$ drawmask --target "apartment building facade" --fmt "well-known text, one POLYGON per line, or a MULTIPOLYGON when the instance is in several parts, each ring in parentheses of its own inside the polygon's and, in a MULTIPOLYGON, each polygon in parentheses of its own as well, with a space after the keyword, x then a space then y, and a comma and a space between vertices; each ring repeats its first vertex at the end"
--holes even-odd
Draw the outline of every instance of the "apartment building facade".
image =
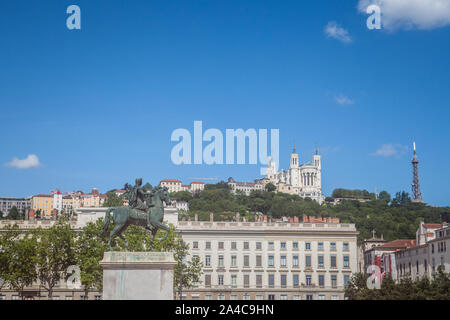
POLYGON ((20 211, 22 211, 30 208, 31 206, 31 201, 30 199, 20 198, 4 197, 0 197, 0 211, 5 215, 7 215, 12 208, 15 207, 20 211))
POLYGON ((419 246, 396 252, 395 256, 397 275, 396 280, 407 278, 415 281, 425 277, 432 279, 439 266, 442 266, 444 271, 448 273, 450 270, 450 250, 445 249, 450 245, 450 225, 446 224, 441 225, 438 229, 439 224, 432 225, 434 235, 431 235, 428 231, 428 238, 427 242, 419 246))
POLYGON ((190 259, 197 255, 204 264, 202 280, 196 287, 183 292, 184 299, 253 300, 343 300, 345 287, 353 272, 357 272, 357 232, 353 224, 330 223, 254 222, 178 221, 178 228, 182 237, 190 246, 190 259))
POLYGON ((31 207, 34 212, 38 211, 39 209, 41 212, 41 216, 50 217, 52 213, 53 207, 53 201, 54 195, 40 194, 32 197, 31 203, 31 207))

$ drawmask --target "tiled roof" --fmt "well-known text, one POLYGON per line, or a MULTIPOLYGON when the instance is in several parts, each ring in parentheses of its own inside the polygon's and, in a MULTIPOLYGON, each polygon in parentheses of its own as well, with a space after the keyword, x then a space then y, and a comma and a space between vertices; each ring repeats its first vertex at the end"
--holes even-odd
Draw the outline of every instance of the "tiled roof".
POLYGON ((198 181, 194 181, 192 182, 190 183, 193 184, 195 183, 196 184, 204 184, 204 182, 198 181))
POLYGON ((35 197, 53 197, 53 195, 37 194, 39 195, 32 196, 35 197))
POLYGON ((424 224, 423 226, 428 229, 434 229, 441 228, 442 226, 442 224, 424 224))
POLYGON ((389 242, 377 247, 375 247, 375 249, 384 248, 394 248, 392 249, 410 248, 416 246, 416 241, 414 240, 396 240, 389 242))
POLYGON ((160 181, 163 182, 180 182, 181 184, 181 181, 176 179, 164 179, 160 181))

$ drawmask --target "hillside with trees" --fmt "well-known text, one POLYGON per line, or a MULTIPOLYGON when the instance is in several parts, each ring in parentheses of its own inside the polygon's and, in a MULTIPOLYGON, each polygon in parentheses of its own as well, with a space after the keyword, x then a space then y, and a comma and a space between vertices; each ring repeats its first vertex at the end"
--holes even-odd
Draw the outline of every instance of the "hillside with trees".
MULTIPOLYGON (((385 191, 381 191, 377 200, 368 193, 367 201, 362 202, 355 200, 342 200, 338 203, 326 202, 321 205, 310 199, 303 199, 296 195, 263 191, 254 191, 248 196, 241 193, 234 195, 224 182, 206 185, 203 191, 192 195, 186 191, 170 194, 173 199, 188 201, 190 210, 184 215, 192 218, 196 212, 201 220, 209 220, 209 216, 212 211, 215 221, 230 221, 234 219, 236 212, 252 221, 255 214, 263 214, 273 218, 300 216, 339 217, 342 223, 355 223, 359 234, 358 241, 372 237, 372 230, 375 229, 378 235, 383 234, 385 240, 404 239, 415 239, 415 233, 420 221, 428 223, 441 223, 441 213, 450 212, 450 207, 434 207, 419 203, 412 203, 407 192, 398 192, 391 200, 391 195, 385 191)), ((336 195, 350 194, 354 197, 356 193, 348 193, 343 189, 337 189, 336 195)), ((360 191, 360 196, 366 196, 366 192, 360 191)))

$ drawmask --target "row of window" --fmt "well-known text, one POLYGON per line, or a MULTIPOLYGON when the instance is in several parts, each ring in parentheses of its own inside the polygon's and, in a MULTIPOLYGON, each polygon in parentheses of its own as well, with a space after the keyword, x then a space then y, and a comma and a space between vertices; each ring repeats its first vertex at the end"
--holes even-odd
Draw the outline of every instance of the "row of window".
POLYGON ((436 231, 436 234, 437 238, 441 238, 445 236, 450 236, 450 228, 448 228, 445 230, 436 231))
MULTIPOLYGON (((287 250, 287 241, 280 241, 280 250, 287 250)), ((292 250, 299 250, 299 241, 292 241, 292 250)), ((275 250, 275 242, 269 240, 268 245, 268 250, 275 250)), ((250 250, 250 243, 247 241, 243 241, 243 250, 250 250)), ((262 250, 262 242, 255 242, 255 250, 262 250)), ((304 242, 304 250, 311 250, 311 242, 304 242)), ((317 242, 317 250, 324 250, 324 242, 317 242)), ((336 251, 336 242, 330 242, 330 251, 336 251)), ((349 251, 349 242, 343 242, 343 251, 349 251)), ((226 242, 220 241, 218 243, 218 249, 223 250, 226 242)), ((205 244, 205 249, 210 251, 211 247, 211 241, 206 241, 205 244)), ((199 241, 193 241, 192 248, 195 249, 199 249, 199 241)), ((237 242, 233 241, 231 243, 231 250, 237 250, 237 242)))
MULTIPOLYGON (((267 294, 267 300, 276 300, 276 294, 267 294)), ((304 298, 306 300, 314 300, 314 294, 306 294, 304 298)), ((251 300, 251 294, 245 294, 241 296, 243 300, 251 300)), ((217 300, 225 300, 226 298, 225 294, 217 294, 217 300)), ((288 300, 288 294, 280 294, 279 297, 280 300, 288 300)), ((323 294, 319 294, 316 296, 318 300, 326 300, 326 296, 323 294)), ((207 293, 204 297, 205 300, 213 300, 213 295, 207 293)), ((255 300, 264 300, 264 295, 260 294, 255 295, 255 300)), ((238 295, 232 294, 228 296, 230 300, 238 300, 238 295)), ((302 296, 297 294, 292 296, 292 300, 301 300, 302 296)), ((332 295, 330 300, 339 300, 339 295, 332 295)), ((200 296, 196 295, 196 296, 192 295, 191 298, 193 300, 198 300, 200 296)))
MULTIPOLYGON (((40 297, 28 296, 26 296, 25 295, 24 300, 32 300, 46 298, 48 297, 44 296, 41 295, 40 297)), ((11 298, 11 300, 22 300, 22 298, 18 295, 12 295, 11 298)), ((73 295, 65 295, 64 299, 67 300, 74 300, 74 299, 73 295)), ((52 298, 52 300, 60 300, 62 297, 59 296, 61 295, 53 295, 52 298)), ((102 296, 100 295, 94 295, 94 300, 102 300, 102 296)), ((80 295, 80 300, 87 300, 87 296, 85 295, 80 295)), ((6 300, 6 295, 0 295, 0 300, 6 300)))
MULTIPOLYGON (((411 275, 412 273, 412 265, 410 261, 408 264, 408 273, 405 263, 401 264, 401 263, 397 265, 397 269, 399 273, 401 276, 409 274, 411 275)), ((435 258, 433 256, 432 261, 432 272, 435 272, 436 270, 435 258)), ((424 271, 426 274, 428 270, 428 266, 427 259, 424 259, 424 271)), ((416 274, 420 273, 419 272, 419 261, 416 261, 415 268, 416 274)), ((444 258, 442 255, 441 258, 440 265, 444 267, 444 271, 445 269, 444 258)))
MULTIPOLYGON (((292 287, 300 287, 300 274, 292 274, 292 287)), ((280 274, 280 286, 284 288, 287 287, 287 282, 288 274, 280 274)), ((268 274, 268 287, 273 288, 275 287, 275 274, 268 274)), ((318 282, 317 285, 320 287, 325 287, 325 274, 319 274, 317 278, 318 282)), ((243 278, 243 287, 247 288, 250 287, 250 275, 244 273, 243 278)), ((330 282, 332 288, 337 288, 337 274, 330 274, 330 282)), ((256 287, 263 287, 263 274, 256 274, 256 287)), ((312 278, 312 274, 306 274, 305 279, 304 285, 309 286, 313 286, 312 278)), ((230 280, 230 285, 233 287, 237 287, 237 275, 232 273, 230 280)), ((205 274, 205 287, 211 287, 211 274, 205 274)), ((224 275, 219 273, 217 280, 217 284, 221 286, 225 285, 224 280, 224 275)), ((350 274, 344 274, 343 277, 344 282, 344 286, 347 286, 350 279, 350 274)))
MULTIPOLYGON (((438 242, 437 243, 437 251, 438 253, 442 252, 446 252, 446 241, 440 241, 438 242)), ((434 253, 434 244, 432 244, 432 253, 434 253)))
MULTIPOLYGON (((329 266, 332 268, 337 268, 337 255, 329 255, 329 266)), ((325 258, 324 255, 319 254, 317 257, 317 268, 324 268, 325 266, 324 262, 325 258)), ((304 255, 305 267, 312 267, 312 256, 308 254, 304 255)), ((343 255, 343 268, 350 268, 350 255, 343 255)), ((270 267, 275 267, 275 255, 268 255, 267 266, 270 267)), ((218 262, 217 267, 225 267, 225 259, 224 255, 218 255, 218 262)), ((250 267, 250 255, 243 255, 243 267, 250 267)), ((287 267, 287 255, 280 255, 280 267, 287 267)), ((299 255, 292 255, 292 267, 299 267, 299 255)), ((255 267, 263 267, 262 259, 262 255, 256 255, 256 262, 255 267)), ((230 267, 237 267, 237 258, 236 254, 231 256, 230 267)), ((211 255, 205 255, 205 259, 204 264, 205 267, 211 267, 211 255)), ((199 258, 198 255, 193 255, 193 258, 199 258)))

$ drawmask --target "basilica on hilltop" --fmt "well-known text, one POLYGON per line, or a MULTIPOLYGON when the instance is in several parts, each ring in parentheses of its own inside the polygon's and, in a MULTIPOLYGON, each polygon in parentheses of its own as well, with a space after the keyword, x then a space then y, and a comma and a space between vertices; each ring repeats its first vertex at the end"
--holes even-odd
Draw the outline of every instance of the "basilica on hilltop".
POLYGON ((318 153, 317 148, 314 156, 313 154, 312 162, 308 162, 300 164, 299 159, 299 155, 295 150, 295 145, 290 157, 290 162, 289 169, 285 170, 277 171, 277 165, 274 160, 270 157, 266 169, 266 176, 262 179, 257 179, 252 182, 238 182, 230 177, 227 182, 230 188, 233 193, 242 192, 248 196, 253 191, 264 190, 266 185, 270 183, 276 186, 276 192, 292 194, 296 194, 303 198, 310 198, 316 201, 320 204, 324 202, 324 197, 322 193, 321 182, 321 157, 318 153))
POLYGON ((316 153, 313 155, 312 162, 306 162, 300 165, 299 158, 299 154, 295 151, 295 144, 293 150, 290 156, 290 162, 289 169, 277 171, 276 163, 270 158, 266 171, 265 184, 270 182, 277 187, 277 192, 282 192, 292 194, 297 194, 303 198, 310 198, 320 203, 321 204, 324 200, 321 187, 321 158, 316 148, 316 153))

